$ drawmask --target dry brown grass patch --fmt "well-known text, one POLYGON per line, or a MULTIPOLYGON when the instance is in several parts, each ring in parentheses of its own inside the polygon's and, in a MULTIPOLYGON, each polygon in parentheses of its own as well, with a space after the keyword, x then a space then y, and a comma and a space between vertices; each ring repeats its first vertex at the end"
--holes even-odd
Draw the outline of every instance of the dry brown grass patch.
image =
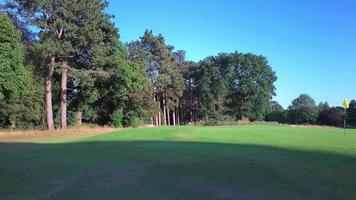
POLYGON ((117 128, 107 127, 96 127, 82 126, 80 127, 71 128, 65 129, 57 129, 53 131, 41 130, 10 130, 0 131, 0 139, 23 138, 43 137, 47 137, 68 136, 89 136, 101 134, 109 132, 117 131, 118 129, 117 128))

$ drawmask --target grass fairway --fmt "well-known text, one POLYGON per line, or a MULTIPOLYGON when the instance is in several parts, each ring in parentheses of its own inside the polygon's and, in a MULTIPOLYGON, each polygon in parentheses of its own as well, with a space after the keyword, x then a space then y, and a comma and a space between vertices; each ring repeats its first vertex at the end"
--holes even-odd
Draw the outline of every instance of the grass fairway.
POLYGON ((0 199, 146 199, 278 199, 345 200, 356 199, 356 130, 349 130, 344 137, 342 129, 326 128, 298 128, 274 125, 248 125, 244 126, 214 127, 176 127, 141 129, 131 129, 118 132, 84 138, 38 139, 32 138, 26 142, 22 139, 20 143, 15 141, 0 143, 0 199))

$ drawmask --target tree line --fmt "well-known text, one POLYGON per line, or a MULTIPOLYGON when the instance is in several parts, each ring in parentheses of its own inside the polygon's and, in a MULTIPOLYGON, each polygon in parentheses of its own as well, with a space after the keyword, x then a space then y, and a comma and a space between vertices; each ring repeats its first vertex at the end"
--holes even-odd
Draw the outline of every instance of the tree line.
POLYGON ((327 102, 321 102, 317 105, 312 97, 306 94, 301 94, 300 96, 293 100, 291 104, 287 109, 283 109, 283 108, 279 103, 275 101, 271 101, 271 111, 266 115, 265 120, 268 121, 272 121, 281 123, 298 124, 313 124, 331 126, 340 127, 344 127, 344 120, 346 120, 348 127, 356 127, 356 100, 351 100, 350 106, 346 111, 344 107, 338 106, 334 107, 329 106, 327 102))
MULTIPOLYGON (((177 50, 171 45, 167 44, 163 34, 156 35, 150 30, 145 30, 143 36, 132 42, 122 43, 119 36, 119 31, 113 23, 112 16, 105 12, 108 2, 101 0, 25 0, 8 0, 0 7, 0 71, 0 126, 14 128, 46 128, 50 130, 84 123, 117 126, 137 126, 141 124, 152 124, 156 126, 202 123, 213 125, 222 121, 248 119, 252 121, 260 120, 287 121, 283 110, 283 120, 273 118, 282 110, 276 111, 270 100, 276 94, 274 85, 277 77, 264 56, 247 53, 231 52, 210 56, 198 62, 187 61, 185 50, 177 50)), ((296 120, 292 123, 304 123, 296 120)))

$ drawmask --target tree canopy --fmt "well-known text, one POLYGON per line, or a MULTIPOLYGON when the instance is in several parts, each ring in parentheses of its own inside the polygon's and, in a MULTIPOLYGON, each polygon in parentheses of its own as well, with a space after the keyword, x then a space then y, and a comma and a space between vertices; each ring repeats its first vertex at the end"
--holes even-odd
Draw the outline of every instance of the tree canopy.
POLYGON ((0 74, 0 101, 8 101, 18 99, 26 92, 31 80, 30 81, 30 76, 24 65, 24 48, 21 42, 21 32, 17 30, 8 16, 4 13, 0 14, 0 74))
POLYGON ((316 122, 318 114, 317 109, 317 107, 315 103, 315 100, 310 97, 309 95, 305 94, 301 94, 300 96, 293 100, 291 105, 289 107, 290 112, 288 114, 288 120, 289 122, 299 124, 308 123, 312 124, 316 122))

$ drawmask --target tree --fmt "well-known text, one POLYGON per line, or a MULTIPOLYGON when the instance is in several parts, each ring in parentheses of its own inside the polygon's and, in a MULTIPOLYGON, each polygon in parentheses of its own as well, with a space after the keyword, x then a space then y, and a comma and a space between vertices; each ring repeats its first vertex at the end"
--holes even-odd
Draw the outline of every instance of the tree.
POLYGON ((343 109, 332 107, 334 108, 326 108, 322 110, 319 114, 318 118, 318 122, 323 125, 334 126, 339 127, 343 127, 344 113, 343 109))
POLYGON ((356 127, 356 100, 351 100, 351 103, 350 101, 349 107, 347 111, 347 116, 346 114, 348 124, 354 127, 356 127))
POLYGON ((329 110, 330 108, 330 107, 328 103, 329 102, 320 102, 317 107, 317 109, 318 113, 319 113, 325 110, 329 110))
POLYGON ((285 113, 283 107, 276 101, 271 101, 270 104, 270 112, 265 116, 265 120, 267 121, 283 123, 285 122, 285 113))
POLYGON ((196 104, 197 114, 197 118, 205 120, 211 119, 223 114, 224 110, 223 99, 226 94, 226 79, 221 76, 221 69, 218 64, 215 57, 208 57, 196 65, 191 69, 192 77, 192 83, 194 87, 194 92, 195 97, 193 100, 193 104, 196 104))
POLYGON ((229 62, 225 65, 227 69, 226 72, 231 72, 229 79, 228 87, 229 87, 226 99, 226 104, 232 114, 236 115, 236 119, 241 119, 242 117, 246 117, 252 120, 261 120, 269 112, 270 106, 269 104, 275 91, 274 82, 278 79, 270 67, 266 58, 262 56, 257 56, 250 53, 246 54, 242 54, 236 52, 229 55, 229 62))
POLYGON ((276 112, 280 112, 284 111, 283 107, 276 101, 271 101, 270 103, 271 111, 276 112))
POLYGON ((161 35, 156 36, 150 31, 146 30, 140 41, 133 42, 128 44, 129 58, 132 62, 139 63, 143 70, 146 74, 149 85, 150 91, 153 91, 151 98, 156 106, 152 108, 152 122, 159 125, 175 124, 175 114, 174 109, 178 106, 179 98, 183 95, 184 85, 183 78, 178 68, 179 63, 175 53, 173 51, 175 47, 167 45, 163 36, 161 35))
MULTIPOLYGON (((24 52, 25 48, 21 41, 21 32, 15 28, 15 26, 6 14, 2 13, 0 16, 1 25, 0 23, 0 98, 1 96, 0 105, 0 127, 25 128, 29 128, 40 125, 42 116, 42 102, 42 94, 35 85, 34 77, 30 69, 25 62, 25 56, 24 52)), ((27 52, 31 51, 30 49, 26 48, 27 52)))
POLYGON ((16 29, 12 22, 6 14, 0 14, 0 22, 1 20, 0 29, 0 101, 8 101, 12 99, 17 99, 21 97, 26 91, 29 85, 30 81, 29 73, 24 66, 24 57, 23 46, 20 40, 21 35, 20 31, 16 29))
POLYGON ((29 71, 25 68, 24 63, 24 58, 23 45, 21 42, 21 34, 12 23, 11 19, 4 13, 0 13, 0 83, 0 91, 1 111, 2 119, 0 119, 2 126, 7 125, 11 125, 14 129, 16 126, 16 117, 15 113, 18 108, 17 104, 19 103, 28 91, 30 87, 31 83, 31 77, 29 71))
POLYGON ((289 122, 291 123, 300 124, 309 124, 307 123, 314 124, 316 121, 318 116, 318 112, 317 107, 314 100, 309 95, 305 94, 301 94, 299 97, 293 100, 291 105, 288 108, 288 113, 287 117, 289 122))
MULTIPOLYGON (((121 110, 123 114, 121 119, 121 125, 128 126, 136 118, 145 118, 146 114, 144 110, 145 106, 150 106, 146 104, 151 102, 145 100, 149 98, 145 92, 147 81, 140 65, 134 62, 130 62, 128 59, 128 53, 121 43, 119 44, 116 51, 113 65, 107 66, 112 76, 105 78, 106 77, 97 78, 94 84, 94 88, 97 88, 98 98, 92 106, 95 107, 96 117, 96 122, 103 125, 114 121, 111 116, 114 111, 121 110)), ((117 125, 117 119, 115 119, 116 123, 117 125)))

